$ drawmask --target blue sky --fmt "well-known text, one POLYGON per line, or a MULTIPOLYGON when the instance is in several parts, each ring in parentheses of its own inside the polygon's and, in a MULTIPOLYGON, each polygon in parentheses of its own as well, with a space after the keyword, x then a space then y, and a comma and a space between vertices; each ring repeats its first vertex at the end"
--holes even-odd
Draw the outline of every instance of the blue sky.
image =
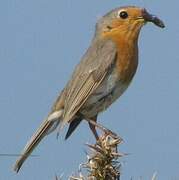
MULTIPOLYGON (((73 1, 68 0, 64 1, 34 0, 29 1, 13 0, 1 0, 0 5, 0 20, 1 24, 0 33, 0 80, 1 84, 0 93, 1 124, 0 129, 0 153, 19 153, 29 138, 44 118, 48 113, 56 97, 69 78, 72 71, 89 45, 94 32, 94 26, 97 19, 111 9, 124 5, 136 5, 144 7, 150 12, 155 14, 162 18, 166 25, 166 29, 161 29, 151 24, 147 24, 142 30, 139 41, 140 57, 139 65, 137 73, 131 85, 124 95, 105 112, 99 116, 99 121, 112 130, 121 135, 125 141, 121 147, 121 151, 130 154, 122 159, 122 180, 129 180, 131 176, 135 180, 141 176, 148 180, 156 170, 158 173, 158 179, 166 180, 179 178, 179 159, 178 155, 179 149, 179 142, 178 138, 179 130, 179 85, 178 81, 179 77, 179 57, 178 53, 179 31, 178 10, 179 2, 176 0, 171 1, 139 0, 127 0, 122 2, 114 0, 107 1, 99 0, 92 0, 88 1, 80 0, 73 1)), ((28 159, 22 168, 18 175, 12 171, 12 165, 15 161, 16 157, 0 157, 0 179, 5 180, 49 180, 54 179, 55 175, 64 174, 64 180, 69 175, 77 171, 80 163, 85 161, 85 153, 86 148, 84 144, 87 142, 94 142, 94 138, 88 128, 87 123, 83 122, 75 133, 68 141, 64 141, 65 130, 60 134, 60 138, 56 141, 56 132, 49 136, 40 144, 33 154, 39 155, 39 157, 32 157, 28 159)))

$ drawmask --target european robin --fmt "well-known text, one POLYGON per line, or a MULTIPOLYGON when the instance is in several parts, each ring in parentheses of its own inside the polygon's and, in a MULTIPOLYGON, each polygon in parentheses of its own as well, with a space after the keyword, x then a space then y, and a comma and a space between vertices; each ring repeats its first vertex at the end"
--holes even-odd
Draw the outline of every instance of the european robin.
POLYGON ((116 8, 105 15, 97 22, 95 34, 90 46, 75 69, 69 81, 55 102, 50 113, 37 130, 28 142, 14 166, 14 170, 18 172, 27 157, 31 154, 33 150, 46 135, 53 131, 59 126, 62 128, 65 124, 69 124, 69 128, 65 138, 67 139, 83 119, 87 120, 92 131, 97 140, 99 138, 95 128, 97 126, 101 127, 105 130, 102 126, 99 126, 96 122, 98 114, 109 107, 128 87, 136 71, 138 63, 138 39, 141 28, 148 22, 152 22, 159 27, 164 28, 164 23, 157 17, 148 13, 145 9, 133 6, 125 6, 127 7, 116 8))

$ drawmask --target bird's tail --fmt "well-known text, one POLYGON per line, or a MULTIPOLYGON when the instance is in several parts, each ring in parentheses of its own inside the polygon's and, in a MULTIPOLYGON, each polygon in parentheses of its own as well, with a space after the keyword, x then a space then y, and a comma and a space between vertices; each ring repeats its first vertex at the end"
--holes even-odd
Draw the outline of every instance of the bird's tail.
POLYGON ((59 124, 62 117, 63 111, 64 110, 58 110, 60 111, 56 111, 50 114, 46 120, 44 121, 43 122, 27 143, 20 156, 17 160, 13 168, 14 170, 14 171, 18 172, 23 164, 24 162, 44 137, 56 129, 56 128, 59 124))

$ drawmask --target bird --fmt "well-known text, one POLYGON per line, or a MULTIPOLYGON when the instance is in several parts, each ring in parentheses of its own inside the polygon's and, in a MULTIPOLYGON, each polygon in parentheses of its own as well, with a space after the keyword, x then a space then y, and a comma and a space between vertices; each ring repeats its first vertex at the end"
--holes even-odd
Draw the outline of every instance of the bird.
POLYGON ((14 171, 18 172, 23 164, 24 162, 43 138, 58 128, 61 130, 65 125, 69 125, 69 127, 65 138, 67 140, 81 122, 82 120, 86 120, 89 124, 89 127, 97 140, 99 137, 96 128, 97 127, 107 131, 109 130, 96 122, 99 113, 107 109, 114 101, 120 97, 130 84, 136 72, 138 64, 138 40, 141 29, 147 22, 151 22, 161 28, 165 27, 163 21, 156 16, 151 14, 144 8, 133 6, 122 6, 124 7, 119 7, 112 10, 103 16, 97 21, 94 36, 89 47, 82 57, 80 62, 75 68, 69 80, 66 85, 60 93, 52 107, 50 112, 47 117, 29 140, 15 163, 13 167, 14 171))

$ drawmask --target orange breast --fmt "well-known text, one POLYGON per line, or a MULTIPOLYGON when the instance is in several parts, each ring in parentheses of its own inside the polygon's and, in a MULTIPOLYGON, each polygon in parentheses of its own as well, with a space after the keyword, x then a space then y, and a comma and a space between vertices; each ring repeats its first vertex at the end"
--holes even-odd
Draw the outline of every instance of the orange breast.
POLYGON ((138 48, 137 43, 133 42, 126 41, 128 42, 123 41, 118 39, 115 39, 116 45, 117 43, 118 52, 118 56, 117 65, 119 72, 120 79, 124 82, 129 83, 133 77, 136 71, 138 63, 138 48))
POLYGON ((108 33, 108 35, 104 37, 107 38, 109 38, 113 40, 116 44, 118 53, 118 58, 116 64, 119 73, 119 77, 121 81, 128 84, 132 79, 136 71, 138 63, 138 51, 137 38, 123 38, 125 37, 120 35, 122 34, 114 33, 108 33))

